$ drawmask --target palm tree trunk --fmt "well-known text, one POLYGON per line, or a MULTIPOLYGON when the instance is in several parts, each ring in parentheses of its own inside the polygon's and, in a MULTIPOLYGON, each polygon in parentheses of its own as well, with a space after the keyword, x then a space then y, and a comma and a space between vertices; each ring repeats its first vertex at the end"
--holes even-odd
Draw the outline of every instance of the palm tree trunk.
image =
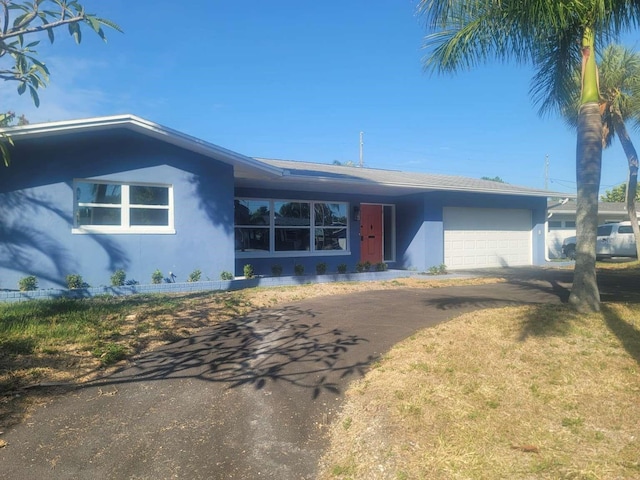
POLYGON ((596 244, 598 205, 598 195, 601 172, 602 142, 602 123, 598 102, 592 102, 581 106, 578 121, 577 154, 576 159, 577 195, 576 218, 576 259, 573 283, 569 301, 578 311, 584 312, 599 311, 600 296, 597 284, 595 264, 596 260, 596 244))
POLYGON ((614 127, 627 158, 629 167, 628 178, 626 193, 626 207, 636 243, 636 255, 640 260, 640 231, 635 204, 635 200, 637 189, 637 182, 639 162, 636 150, 628 134, 620 112, 613 110, 612 115, 614 122, 614 127))
POLYGON ((593 30, 586 29, 583 36, 582 47, 583 55, 581 104, 578 117, 576 160, 577 195, 576 216, 576 257, 573 284, 568 302, 581 312, 600 311, 600 296, 597 283, 595 263, 596 263, 596 250, 598 203, 598 195, 600 183, 602 154, 602 122, 599 105, 598 78, 595 56, 593 30))

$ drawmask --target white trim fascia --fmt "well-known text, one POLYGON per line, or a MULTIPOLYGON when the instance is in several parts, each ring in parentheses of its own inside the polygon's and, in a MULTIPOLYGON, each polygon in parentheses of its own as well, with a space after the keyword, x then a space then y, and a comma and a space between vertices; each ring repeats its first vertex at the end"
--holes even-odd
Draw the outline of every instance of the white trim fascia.
POLYGON ((269 165, 249 157, 178 131, 133 115, 121 115, 34 124, 3 128, 0 132, 7 135, 13 139, 46 137, 62 133, 70 133, 107 130, 120 127, 125 128, 197 153, 220 160, 233 165, 240 165, 252 168, 279 177, 283 176, 283 169, 269 165))

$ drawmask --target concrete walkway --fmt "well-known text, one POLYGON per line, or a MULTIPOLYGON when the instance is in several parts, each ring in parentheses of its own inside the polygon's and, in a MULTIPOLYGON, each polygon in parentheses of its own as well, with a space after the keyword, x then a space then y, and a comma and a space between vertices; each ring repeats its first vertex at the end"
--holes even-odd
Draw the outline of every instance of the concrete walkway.
POLYGON ((40 409, 33 416, 1 437, 9 444, 0 450, 0 478, 16 480, 47 479, 315 479, 316 464, 326 444, 325 433, 350 382, 363 376, 370 364, 396 343, 419 330, 471 310, 508 304, 559 302, 568 296, 566 274, 551 278, 512 278, 508 283, 469 287, 377 291, 309 300, 259 312, 213 328, 140 357, 114 375, 78 389, 40 409))

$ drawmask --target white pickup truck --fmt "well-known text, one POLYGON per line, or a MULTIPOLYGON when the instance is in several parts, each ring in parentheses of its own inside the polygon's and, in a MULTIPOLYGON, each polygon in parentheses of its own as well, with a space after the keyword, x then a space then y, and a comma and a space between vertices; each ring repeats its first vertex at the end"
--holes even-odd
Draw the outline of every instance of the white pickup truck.
MULTIPOLYGON (((624 222, 610 223, 598 226, 597 232, 596 253, 596 259, 616 257, 636 257, 636 244, 630 221, 624 222)), ((575 259, 576 247, 576 236, 566 238, 563 242, 562 249, 564 256, 571 259, 575 259)))

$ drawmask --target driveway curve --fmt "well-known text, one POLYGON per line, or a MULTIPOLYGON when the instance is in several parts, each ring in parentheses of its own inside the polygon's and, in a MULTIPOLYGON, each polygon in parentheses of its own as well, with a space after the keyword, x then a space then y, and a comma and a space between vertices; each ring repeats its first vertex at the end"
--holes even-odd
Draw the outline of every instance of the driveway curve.
POLYGON ((0 450, 0 478, 18 480, 39 478, 56 479, 315 479, 317 462, 326 444, 325 427, 330 423, 350 382, 363 376, 371 364, 395 344, 415 332, 471 310, 511 304, 561 302, 568 296, 568 277, 554 278, 511 278, 507 283, 426 289, 384 290, 312 299, 259 311, 203 331, 196 335, 138 357, 111 376, 80 387, 35 412, 34 416, 2 435, 8 445, 0 450))

